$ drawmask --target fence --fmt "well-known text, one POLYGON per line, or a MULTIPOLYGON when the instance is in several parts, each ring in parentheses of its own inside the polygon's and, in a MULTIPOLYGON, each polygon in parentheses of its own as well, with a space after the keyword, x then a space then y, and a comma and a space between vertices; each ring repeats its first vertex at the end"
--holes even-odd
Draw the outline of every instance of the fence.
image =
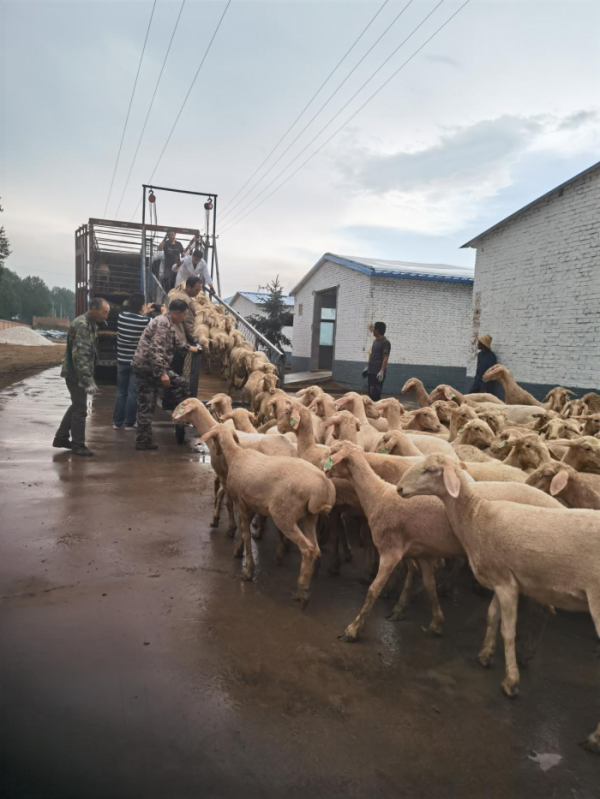
POLYGON ((0 319, 0 330, 6 329, 19 326, 29 327, 30 328, 31 326, 25 323, 21 323, 9 320, 0 319))

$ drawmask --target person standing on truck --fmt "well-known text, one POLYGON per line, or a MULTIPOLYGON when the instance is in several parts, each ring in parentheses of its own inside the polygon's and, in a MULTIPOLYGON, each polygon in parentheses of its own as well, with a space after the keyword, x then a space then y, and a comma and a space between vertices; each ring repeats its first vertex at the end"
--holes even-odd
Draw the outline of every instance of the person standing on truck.
POLYGON ((183 323, 187 313, 187 304, 182 300, 171 300, 167 312, 151 321, 142 334, 132 361, 132 367, 137 379, 137 423, 136 450, 155 450, 159 446, 153 441, 152 420, 159 388, 170 389, 178 404, 190 396, 188 382, 172 370, 171 363, 178 348, 195 354, 199 347, 182 344, 175 327, 183 323))
POLYGON ((211 294, 215 293, 209 270, 201 250, 197 249, 192 254, 178 260, 172 267, 172 271, 176 273, 175 287, 177 288, 181 283, 185 283, 188 277, 196 275, 201 278, 204 283, 208 286, 211 294))
POLYGON ((174 229, 168 229, 165 239, 158 245, 157 250, 164 253, 162 286, 166 294, 175 286, 175 275, 172 269, 174 263, 179 262, 184 249, 182 244, 176 240, 176 235, 174 229))
POLYGON ((151 319, 146 315, 151 306, 144 307, 144 295, 140 292, 136 292, 130 295, 128 302, 128 307, 119 314, 117 329, 117 387, 113 417, 113 429, 119 429, 125 425, 125 430, 130 431, 135 430, 137 407, 137 394, 136 377, 132 370, 131 363, 141 336, 151 319))
POLYGON ((73 321, 69 328, 66 349, 62 365, 61 377, 65 378, 68 391, 71 397, 71 404, 64 416, 54 438, 53 447, 69 449, 77 456, 92 456, 93 452, 85 446, 85 433, 87 410, 87 396, 96 394, 97 388, 94 379, 94 369, 96 357, 96 341, 97 325, 106 321, 110 310, 109 302, 102 298, 93 298, 90 304, 90 310, 73 321))
POLYGON ((367 368, 368 390, 369 397, 375 402, 379 400, 381 396, 383 385, 386 375, 387 365, 391 349, 391 344, 385 336, 386 326, 385 322, 376 322, 373 326, 373 335, 375 339, 372 348, 367 368))
MULTIPOLYGON (((193 300, 200 292, 202 288, 202 279, 196 275, 188 277, 185 284, 181 284, 170 292, 169 301, 178 299, 186 303, 187 311, 183 324, 176 327, 183 332, 179 339, 184 343, 198 344, 195 333, 196 305, 193 300)), ((177 375, 182 375, 184 370, 186 352, 180 348, 176 353, 171 364, 171 368, 177 375)), ((163 393, 162 409, 169 410, 174 409, 179 404, 171 390, 167 389, 163 393)))

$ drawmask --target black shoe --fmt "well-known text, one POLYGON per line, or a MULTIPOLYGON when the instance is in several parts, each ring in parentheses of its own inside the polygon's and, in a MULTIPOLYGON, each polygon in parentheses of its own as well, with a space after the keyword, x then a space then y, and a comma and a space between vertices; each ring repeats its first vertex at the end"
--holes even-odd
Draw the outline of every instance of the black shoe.
POLYGON ((52 446, 56 448, 60 448, 71 449, 73 445, 71 440, 66 437, 58 437, 58 436, 54 438, 52 446))
POLYGON ((158 444, 154 443, 155 442, 152 442, 148 443, 136 443, 136 450, 154 450, 158 449, 158 444))
POLYGON ((93 456, 94 453, 90 450, 89 450, 85 444, 82 445, 78 444, 73 444, 71 448, 72 449, 72 453, 79 456, 83 456, 88 457, 93 456))

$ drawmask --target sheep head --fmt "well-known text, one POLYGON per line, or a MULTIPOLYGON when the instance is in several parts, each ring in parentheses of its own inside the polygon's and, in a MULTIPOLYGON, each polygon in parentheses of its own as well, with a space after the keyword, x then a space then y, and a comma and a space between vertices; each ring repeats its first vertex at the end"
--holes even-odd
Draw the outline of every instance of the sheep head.
POLYGON ((300 403, 289 401, 285 404, 281 403, 281 410, 277 415, 277 428, 280 434, 284 434, 290 432, 297 432, 303 414, 308 413, 307 408, 300 403))
POLYGON ((313 385, 306 388, 298 390, 294 396, 298 397, 300 402, 304 405, 308 407, 319 395, 323 394, 323 390, 317 385, 313 385))
POLYGON ((420 387, 424 389, 423 384, 418 378, 411 378, 407 380, 402 388, 400 394, 404 395, 420 387))
POLYGON ((204 411, 210 419, 211 422, 213 422, 212 418, 201 401, 196 398, 190 397, 180 403, 172 412, 172 420, 176 423, 186 423, 193 412, 199 410, 204 411))
POLYGON ((579 418, 584 420, 584 426, 582 432, 583 435, 590 436, 596 436, 600 431, 600 412, 595 414, 590 415, 583 417, 579 418))
POLYGON ((576 473, 572 467, 562 462, 552 461, 543 464, 528 476, 525 484, 538 489, 552 496, 556 496, 566 488, 570 477, 576 473))
POLYGON ((494 432, 488 424, 483 419, 477 419, 469 421, 465 424, 462 435, 461 443, 471 445, 480 449, 484 449, 490 447, 494 439, 494 432))
POLYGON ((582 399, 586 404, 589 412, 593 414, 600 413, 600 395, 594 392, 590 392, 583 395, 582 399))
POLYGON ((562 462, 572 466, 578 471, 585 471, 600 472, 600 440, 591 436, 583 436, 578 438, 564 442, 568 448, 562 460, 562 462))
POLYGON ((419 495, 431 495, 443 497, 446 493, 455 498, 459 496, 461 489, 461 464, 448 456, 440 454, 432 454, 410 468, 403 476, 397 488, 398 494, 404 498, 408 498, 419 495))
POLYGON ((574 392, 562 387, 555 387, 547 393, 543 401, 549 403, 548 408, 555 411, 561 412, 568 400, 568 396, 577 396, 574 392))
POLYGON ((458 405, 460 404, 456 391, 453 387, 446 384, 440 384, 434 388, 429 397, 430 402, 432 403, 438 400, 442 400, 454 402, 458 405))
POLYGON ((444 400, 436 400, 431 405, 442 424, 449 425, 451 420, 451 414, 453 409, 457 407, 455 403, 444 400))
POLYGON ((381 418, 381 415, 373 400, 367 395, 361 395, 367 418, 377 419, 381 418))
POLYGON ((405 408, 398 400, 392 397, 389 397, 374 403, 374 408, 378 410, 381 416, 387 419, 389 415, 395 412, 402 416, 405 412, 405 408))
POLYGON ((586 403, 583 399, 576 399, 567 402, 564 406, 561 412, 561 416, 564 418, 569 418, 583 416, 588 413, 588 407, 586 403))
POLYGON ((500 410, 497 411, 493 410, 486 410, 477 412, 478 418, 486 422, 495 434, 501 432, 507 425, 507 412, 500 410))
POLYGON ((422 430, 436 433, 441 431, 442 427, 434 409, 430 407, 424 407, 413 412, 413 418, 418 420, 418 424, 422 430))
POLYGON ((550 461, 551 455, 546 446, 536 434, 523 436, 522 438, 509 438, 508 445, 512 448, 504 463, 524 471, 537 469, 543 463, 550 461))
POLYGON ((400 456, 412 455, 413 448, 406 436, 402 431, 395 430, 384 433, 381 438, 377 450, 378 454, 386 454, 400 456))
POLYGON ((578 438, 581 434, 581 428, 579 423, 573 419, 564 420, 559 418, 549 420, 541 429, 540 432, 543 436, 545 440, 571 439, 578 438))
POLYGON ((347 479, 350 475, 349 465, 353 458, 360 454, 364 456, 364 451, 357 445, 345 440, 336 442, 330 449, 330 456, 324 462, 323 469, 330 478, 334 477, 347 479))

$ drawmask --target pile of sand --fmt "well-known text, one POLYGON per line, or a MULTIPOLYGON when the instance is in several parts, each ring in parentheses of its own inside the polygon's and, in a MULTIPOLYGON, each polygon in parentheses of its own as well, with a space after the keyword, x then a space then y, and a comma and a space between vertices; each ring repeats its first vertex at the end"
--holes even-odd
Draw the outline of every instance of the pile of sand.
POLYGON ((11 327, 0 331, 0 343, 27 346, 46 346, 55 347, 52 342, 30 328, 23 326, 11 327))

